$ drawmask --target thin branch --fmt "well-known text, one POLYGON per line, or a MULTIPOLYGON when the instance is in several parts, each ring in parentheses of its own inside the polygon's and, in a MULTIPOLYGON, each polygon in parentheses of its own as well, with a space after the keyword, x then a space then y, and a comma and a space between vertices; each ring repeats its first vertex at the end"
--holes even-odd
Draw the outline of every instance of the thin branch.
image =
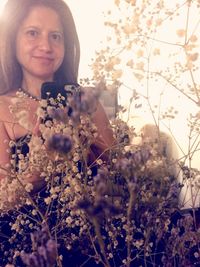
POLYGON ((190 8, 190 4, 188 3, 187 13, 186 20, 185 35, 185 45, 187 43, 188 29, 189 22, 190 8))
POLYGON ((179 92, 187 98, 197 105, 199 105, 199 102, 194 99, 188 95, 188 94, 183 91, 183 89, 178 88, 177 85, 176 85, 172 82, 169 80, 164 76, 160 73, 158 72, 154 73, 156 74, 165 80, 169 84, 173 87, 179 92))

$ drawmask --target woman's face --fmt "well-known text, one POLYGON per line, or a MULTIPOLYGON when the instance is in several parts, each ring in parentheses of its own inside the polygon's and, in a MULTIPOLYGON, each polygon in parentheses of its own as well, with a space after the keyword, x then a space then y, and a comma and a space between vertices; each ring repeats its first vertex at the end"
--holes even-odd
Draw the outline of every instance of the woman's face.
POLYGON ((64 48, 64 43, 63 28, 60 21, 58 14, 52 9, 44 6, 34 6, 23 21, 18 30, 16 40, 16 56, 18 61, 21 66, 23 75, 23 79, 38 79, 44 81, 52 81, 54 74, 58 69, 61 65, 63 61, 65 49, 64 48))

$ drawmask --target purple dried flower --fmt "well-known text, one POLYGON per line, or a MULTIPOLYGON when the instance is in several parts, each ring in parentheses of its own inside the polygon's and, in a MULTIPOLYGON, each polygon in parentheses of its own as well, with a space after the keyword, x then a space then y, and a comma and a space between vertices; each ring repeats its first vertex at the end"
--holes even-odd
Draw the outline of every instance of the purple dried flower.
POLYGON ((97 106, 97 100, 99 96, 99 92, 93 88, 84 88, 84 90, 80 90, 79 92, 73 94, 68 100, 70 109, 70 113, 68 113, 70 117, 74 122, 78 122, 80 118, 80 114, 82 113, 91 114, 96 110, 97 106))
POLYGON ((55 265, 57 256, 57 245, 56 241, 50 238, 48 234, 46 226, 44 226, 41 230, 31 234, 32 246, 33 252, 31 253, 25 253, 23 250, 21 253, 21 258, 24 263, 25 264, 29 267, 39 267, 37 266, 44 267, 52 267, 55 265))
POLYGON ((96 192, 102 195, 104 195, 106 193, 107 189, 107 181, 109 176, 108 175, 108 170, 105 168, 100 168, 98 171, 97 175, 94 178, 95 188, 96 186, 96 192))
POLYGON ((106 213, 111 215, 115 214, 119 214, 120 210, 119 208, 114 206, 114 205, 104 198, 102 197, 93 202, 87 199, 83 199, 78 202, 77 208, 83 210, 91 217, 102 215, 106 213))
POLYGON ((63 121, 64 123, 67 119, 67 111, 62 109, 63 108, 50 107, 52 108, 48 111, 48 115, 52 118, 58 121, 63 121))
POLYGON ((46 244, 46 248, 47 250, 51 255, 55 254, 57 247, 57 245, 55 241, 51 239, 49 239, 46 244))
POLYGON ((42 256, 46 262, 47 260, 47 252, 45 247, 44 246, 40 246, 39 248, 38 246, 38 254, 42 256))
POLYGON ((124 171, 128 169, 130 164, 130 160, 126 158, 121 158, 123 159, 119 159, 116 164, 116 168, 121 170, 124 171))
POLYGON ((140 151, 136 151, 133 155, 133 158, 136 165, 139 165, 140 164, 142 160, 141 153, 140 151))
POLYGON ((81 96, 81 100, 80 111, 84 113, 90 113, 90 114, 94 112, 96 110, 98 94, 97 93, 95 90, 91 90, 91 89, 84 92, 83 92, 81 96))
POLYGON ((56 252, 56 242, 52 240, 55 244, 55 245, 51 247, 53 248, 54 246, 55 250, 54 252, 51 248, 50 252, 47 247, 41 246, 37 248, 37 251, 30 253, 21 252, 21 258, 23 262, 23 263, 27 265, 27 267, 39 267, 37 266, 43 267, 41 266, 48 267, 46 266, 50 267, 54 266, 56 262, 57 253, 56 252))
POLYGON ((23 263, 27 265, 29 267, 36 267, 41 266, 41 265, 37 256, 37 255, 34 254, 36 253, 30 253, 30 254, 23 252, 21 252, 21 256, 23 263))
POLYGON ((170 186, 169 189, 166 199, 176 199, 178 196, 180 189, 179 191, 179 186, 175 180, 170 186))
POLYGON ((77 205, 77 208, 83 210, 90 216, 94 215, 93 214, 93 206, 89 199, 83 198, 85 199, 80 200, 77 205))
POLYGON ((141 152, 141 156, 144 163, 145 162, 149 159, 151 154, 150 153, 150 152, 147 148, 143 147, 140 152, 141 152))
POLYGON ((140 148, 142 149, 135 151, 137 152, 134 152, 132 156, 133 156, 134 163, 137 165, 142 164, 140 163, 144 163, 149 159, 150 155, 150 154, 149 150, 144 147, 140 148))
POLYGON ((77 110, 71 109, 70 117, 73 121, 74 123, 78 123, 80 120, 80 114, 79 110, 77 110))
POLYGON ((61 134, 54 134, 48 141, 48 148, 64 154, 68 153, 72 148, 72 144, 71 140, 68 136, 61 134))

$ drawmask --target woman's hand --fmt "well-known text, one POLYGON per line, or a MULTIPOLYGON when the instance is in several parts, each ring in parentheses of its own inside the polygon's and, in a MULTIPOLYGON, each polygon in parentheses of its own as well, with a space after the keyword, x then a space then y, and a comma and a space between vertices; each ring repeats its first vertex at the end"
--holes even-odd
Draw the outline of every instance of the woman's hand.
POLYGON ((115 143, 115 139, 114 139, 112 130, 110 124, 110 123, 104 109, 100 103, 99 101, 97 104, 97 108, 95 112, 92 116, 92 119, 97 128, 97 132, 98 136, 90 147, 91 151, 89 158, 90 160, 99 157, 105 160, 107 159, 109 150, 115 143))

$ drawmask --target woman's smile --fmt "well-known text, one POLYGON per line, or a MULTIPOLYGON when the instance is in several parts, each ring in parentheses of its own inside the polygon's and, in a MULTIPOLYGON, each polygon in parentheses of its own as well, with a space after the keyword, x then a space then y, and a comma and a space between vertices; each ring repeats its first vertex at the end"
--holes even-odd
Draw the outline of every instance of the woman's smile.
POLYGON ((48 81, 53 80, 54 75, 61 65, 63 61, 65 49, 64 48, 64 43, 63 28, 61 24, 60 20, 56 12, 50 8, 42 6, 35 6, 24 20, 18 31, 16 41, 16 52, 18 61, 22 68, 23 76, 25 80, 32 79, 39 79, 44 81, 48 81))
POLYGON ((39 63, 37 64, 47 65, 47 66, 51 64, 53 64, 54 60, 54 58, 42 56, 33 56, 33 59, 37 61, 39 63))

